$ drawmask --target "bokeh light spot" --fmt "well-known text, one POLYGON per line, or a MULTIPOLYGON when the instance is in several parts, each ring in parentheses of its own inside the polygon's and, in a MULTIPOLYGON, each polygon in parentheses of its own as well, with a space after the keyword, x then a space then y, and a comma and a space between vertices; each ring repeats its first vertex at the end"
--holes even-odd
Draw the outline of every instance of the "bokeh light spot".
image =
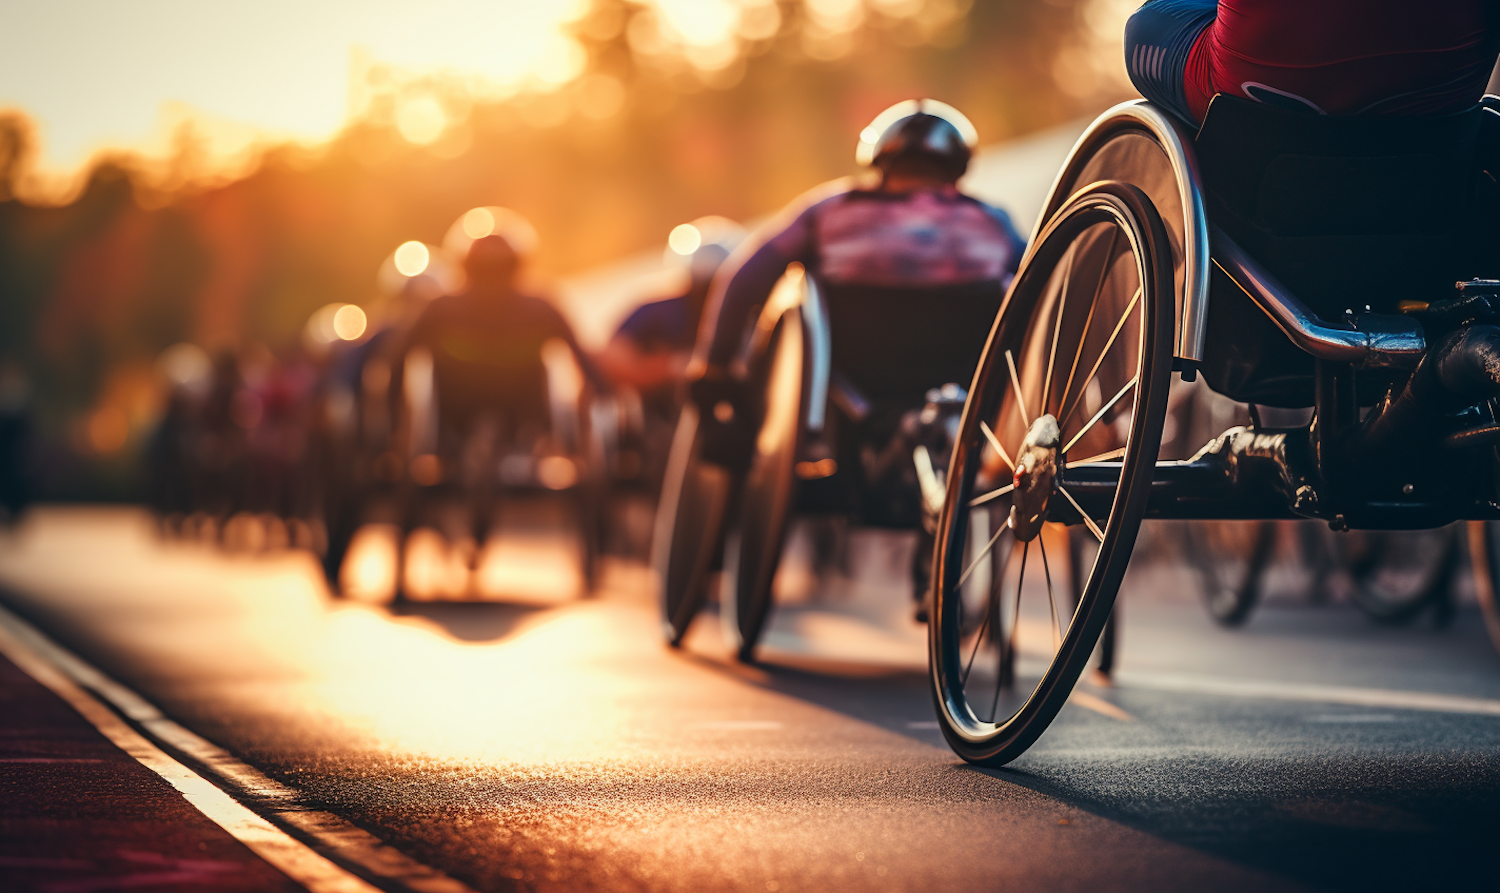
POLYGON ((98 454, 107 454, 115 452, 125 446, 129 433, 129 425, 125 414, 118 408, 111 406, 101 408, 92 414, 87 423, 87 438, 89 446, 98 454))
POLYGON ((466 236, 475 240, 491 235, 495 229, 495 217, 487 208, 474 208, 466 213, 462 219, 462 227, 466 236))
POLYGON ((430 261, 430 254, 426 245, 419 241, 412 240, 404 243, 398 247, 394 255, 394 262, 397 269, 403 276, 412 277, 418 275, 425 271, 430 261))
POLYGON ((668 241, 669 247, 675 252, 681 255, 690 255, 702 245, 702 235, 696 227, 687 223, 676 226, 671 232, 668 241))
POLYGON ((448 123, 447 116, 440 104, 432 96, 421 96, 401 104, 397 112, 396 121, 399 130, 404 138, 415 145, 427 145, 436 141, 443 133, 448 123))
POLYGON ((346 341, 354 341, 363 335, 367 327, 367 316, 361 308, 352 304, 344 304, 333 315, 332 325, 335 335, 339 338, 346 341))

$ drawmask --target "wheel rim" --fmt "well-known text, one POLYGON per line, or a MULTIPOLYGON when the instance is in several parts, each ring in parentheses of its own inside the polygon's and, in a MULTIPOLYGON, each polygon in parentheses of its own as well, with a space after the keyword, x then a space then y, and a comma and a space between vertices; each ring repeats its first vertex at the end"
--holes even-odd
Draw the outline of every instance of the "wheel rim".
POLYGON ((1340 562, 1350 574, 1353 602, 1378 622, 1399 623, 1410 620, 1446 592, 1457 542, 1456 528, 1445 527, 1428 530, 1394 532, 1386 531, 1356 531, 1335 537, 1333 541, 1340 562))
POLYGON ((945 735, 963 757, 980 762, 1005 762, 1031 743, 1061 707, 1103 629, 1138 529, 1164 418, 1172 321, 1157 311, 1161 296, 1171 296, 1171 267, 1162 272, 1151 261, 1167 243, 1159 220, 1139 192, 1120 184, 1100 184, 1076 198, 1049 224, 1007 298, 965 408, 936 554, 932 647, 935 693, 945 735), (1069 473, 1088 465, 1120 470, 1121 482, 1101 514, 1098 499, 1070 489, 1069 473), (1070 561, 1061 527, 1045 517, 1070 513, 1082 526, 1081 585, 1065 586, 1070 561), (1081 592, 1076 606, 1065 593, 1081 592))
POLYGON ((707 577, 732 489, 729 471, 698 460, 697 414, 691 405, 684 407, 672 445, 653 534, 652 557, 663 615, 663 634, 670 645, 678 646, 702 605, 706 592, 707 577))
POLYGON ((722 614, 726 639, 742 660, 752 658, 772 603, 772 590, 796 489, 794 469, 802 419, 803 389, 803 348, 800 321, 794 312, 783 319, 769 346, 765 373, 764 410, 752 464, 745 483, 736 522, 728 538, 725 560, 727 590, 722 614))
POLYGON ((1236 626, 1247 620, 1259 596, 1265 569, 1270 560, 1276 529, 1272 521, 1192 521, 1185 527, 1188 562, 1198 572, 1205 602, 1211 616, 1222 624, 1236 626))

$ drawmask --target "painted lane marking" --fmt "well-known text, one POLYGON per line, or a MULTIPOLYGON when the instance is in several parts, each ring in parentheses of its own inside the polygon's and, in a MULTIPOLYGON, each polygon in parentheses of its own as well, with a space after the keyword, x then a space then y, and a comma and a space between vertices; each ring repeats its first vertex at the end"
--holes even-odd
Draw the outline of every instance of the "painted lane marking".
POLYGON ((906 728, 912 730, 940 730, 940 724, 936 721, 915 721, 906 723, 906 728))
POLYGON ((363 875, 386 887, 428 893, 475 893, 467 885, 415 860, 338 816, 302 806, 298 792, 273 780, 165 716, 143 697, 108 677, 0 605, 0 653, 67 702, 119 748, 174 786, 193 806, 273 866, 314 893, 376 893, 380 889, 359 876, 363 875), (173 748, 204 768, 222 787, 170 756, 158 744, 173 748), (223 788, 257 805, 259 812, 251 810, 223 788), (311 846, 288 833, 288 828, 311 842, 311 846))
POLYGON ((1332 724, 1355 723, 1388 723, 1397 721, 1398 717, 1393 714, 1318 714, 1307 717, 1307 722, 1332 724))
POLYGON ((1414 691, 1280 682, 1209 676, 1167 674, 1121 671, 1116 674, 1116 682, 1123 687, 1170 692, 1344 705, 1374 708, 1414 710, 1500 717, 1500 700, 1414 691))

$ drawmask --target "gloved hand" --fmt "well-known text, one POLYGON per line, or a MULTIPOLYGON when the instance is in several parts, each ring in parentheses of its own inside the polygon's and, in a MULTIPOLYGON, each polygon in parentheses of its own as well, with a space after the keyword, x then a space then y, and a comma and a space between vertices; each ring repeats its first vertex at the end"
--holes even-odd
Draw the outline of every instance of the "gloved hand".
POLYGON ((699 423, 700 459, 738 472, 748 469, 754 448, 757 430, 752 389, 750 383, 732 376, 727 370, 708 367, 690 373, 687 380, 687 398, 698 409, 699 423))

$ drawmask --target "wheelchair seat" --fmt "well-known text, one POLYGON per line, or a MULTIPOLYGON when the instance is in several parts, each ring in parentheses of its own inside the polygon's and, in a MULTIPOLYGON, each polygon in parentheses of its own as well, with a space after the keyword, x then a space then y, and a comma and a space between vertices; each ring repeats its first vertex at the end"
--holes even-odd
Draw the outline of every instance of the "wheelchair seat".
MULTIPOLYGON (((1368 118, 1316 116, 1222 95, 1213 100, 1196 140, 1208 217, 1326 321, 1338 321, 1348 309, 1395 313, 1401 300, 1429 301, 1447 294, 1456 280, 1481 275, 1474 237, 1480 166, 1477 154, 1484 110, 1428 118, 1368 118)), ((1313 404, 1314 360, 1296 348, 1220 270, 1213 270, 1202 373, 1215 390, 1238 401, 1293 407, 1313 404)), ((1374 387, 1359 390, 1371 403, 1379 394, 1374 387)))
POLYGON ((967 387, 1003 298, 1003 291, 995 281, 922 289, 820 284, 828 310, 833 368, 852 383, 875 406, 921 407, 927 390, 952 381, 967 387))

